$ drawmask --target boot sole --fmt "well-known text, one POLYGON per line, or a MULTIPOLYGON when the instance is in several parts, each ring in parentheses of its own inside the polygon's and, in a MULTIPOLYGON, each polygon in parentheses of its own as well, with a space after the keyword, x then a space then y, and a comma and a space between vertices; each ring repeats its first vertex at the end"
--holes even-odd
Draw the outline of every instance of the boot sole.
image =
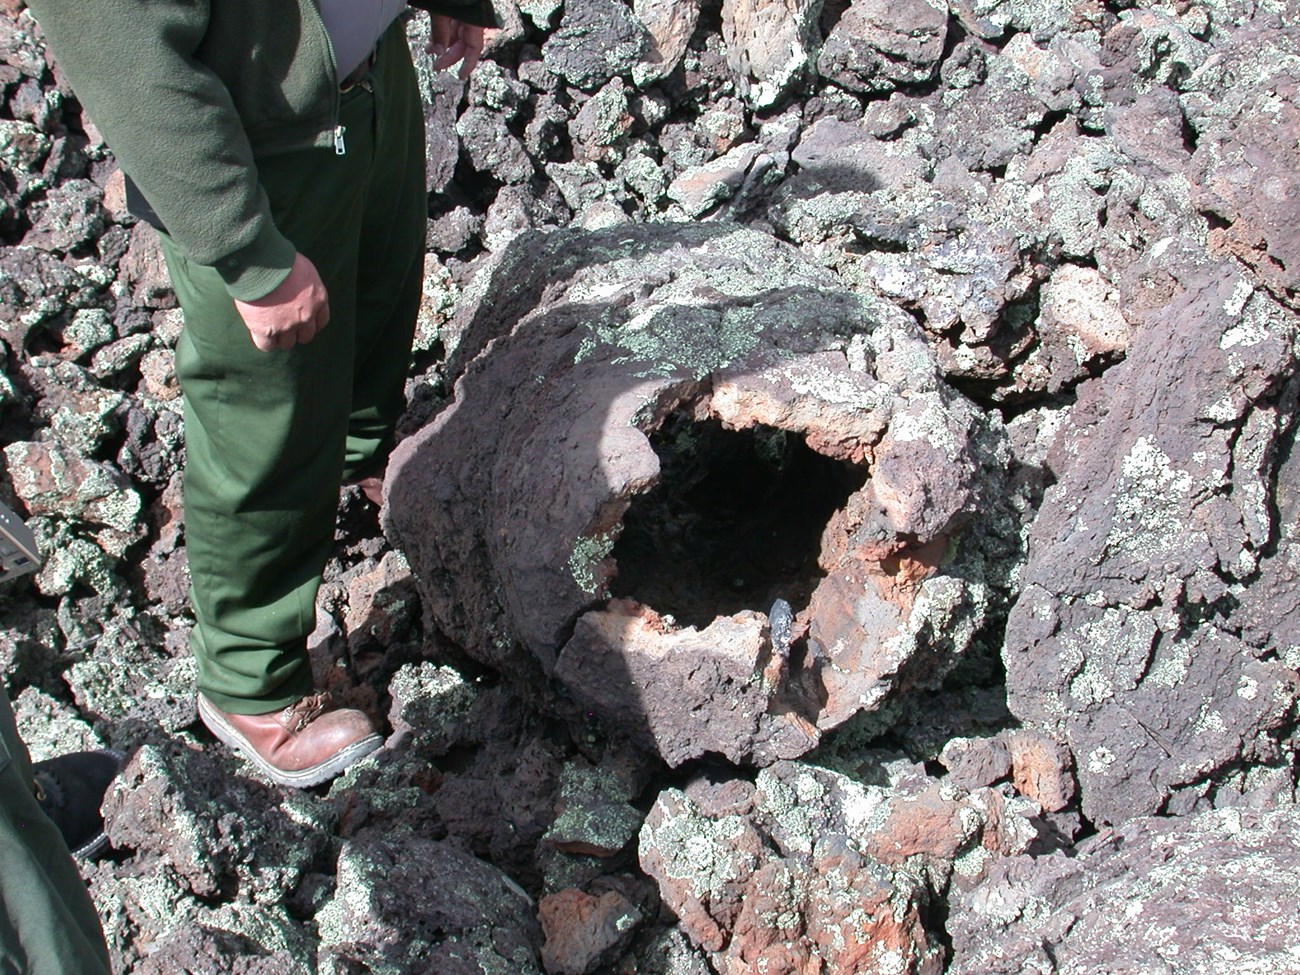
MULTIPOLYGON (((81 861, 92 861, 108 845, 108 837, 106 831, 102 828, 97 834, 91 837, 78 847, 70 850, 73 857, 81 861)), ((97 750, 111 756, 117 760, 119 774, 126 765, 126 754, 117 749, 106 748, 97 750)))
POLYGON ((383 737, 376 732, 349 745, 322 762, 297 771, 288 771, 277 768, 259 755, 243 735, 230 725, 202 695, 197 695, 199 717, 212 734, 251 763, 265 776, 276 784, 296 788, 315 786, 335 777, 356 762, 378 749, 383 743, 383 737))

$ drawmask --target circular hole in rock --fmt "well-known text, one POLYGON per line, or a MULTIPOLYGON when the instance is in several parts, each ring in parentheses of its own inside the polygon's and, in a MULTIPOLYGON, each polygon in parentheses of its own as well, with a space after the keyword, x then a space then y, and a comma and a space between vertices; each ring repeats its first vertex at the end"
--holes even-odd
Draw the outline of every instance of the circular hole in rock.
POLYGON ((631 598, 685 625, 700 627, 745 609, 767 611, 777 597, 787 600, 796 612, 805 606, 823 574, 818 564, 821 536, 828 521, 868 479, 866 468, 818 454, 796 433, 761 425, 732 431, 713 419, 698 421, 682 411, 673 414, 649 437, 661 463, 660 480, 651 491, 633 498, 623 520, 623 530, 612 552, 618 571, 610 589, 614 596, 631 598))

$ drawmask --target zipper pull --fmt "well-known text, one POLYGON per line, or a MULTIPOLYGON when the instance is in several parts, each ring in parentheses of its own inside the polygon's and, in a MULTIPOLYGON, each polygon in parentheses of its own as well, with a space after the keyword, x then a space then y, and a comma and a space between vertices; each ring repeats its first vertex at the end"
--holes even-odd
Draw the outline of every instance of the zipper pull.
POLYGON ((337 125, 334 130, 334 149, 337 156, 346 155, 346 148, 344 140, 344 134, 347 128, 342 125, 337 125))

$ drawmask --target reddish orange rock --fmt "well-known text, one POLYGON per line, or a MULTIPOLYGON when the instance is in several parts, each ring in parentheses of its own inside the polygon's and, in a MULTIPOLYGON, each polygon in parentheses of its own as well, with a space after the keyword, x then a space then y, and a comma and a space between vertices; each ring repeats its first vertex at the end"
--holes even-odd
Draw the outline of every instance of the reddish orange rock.
POLYGON ((574 888, 568 888, 543 898, 539 905, 539 918, 546 941, 541 952, 543 965, 550 975, 584 975, 593 971, 616 952, 631 936, 642 919, 637 907, 617 891, 608 891, 597 896, 574 888))

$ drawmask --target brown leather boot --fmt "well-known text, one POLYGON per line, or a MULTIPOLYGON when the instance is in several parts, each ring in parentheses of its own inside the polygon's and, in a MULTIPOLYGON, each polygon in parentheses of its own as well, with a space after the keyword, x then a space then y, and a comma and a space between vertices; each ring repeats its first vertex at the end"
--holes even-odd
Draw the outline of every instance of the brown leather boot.
POLYGON ((366 715, 355 709, 335 708, 328 692, 306 696, 281 710, 257 715, 232 714, 220 710, 201 693, 197 697, 199 716, 211 732, 223 742, 241 753, 275 783, 300 788, 317 785, 333 777, 380 746, 383 740, 366 715))

